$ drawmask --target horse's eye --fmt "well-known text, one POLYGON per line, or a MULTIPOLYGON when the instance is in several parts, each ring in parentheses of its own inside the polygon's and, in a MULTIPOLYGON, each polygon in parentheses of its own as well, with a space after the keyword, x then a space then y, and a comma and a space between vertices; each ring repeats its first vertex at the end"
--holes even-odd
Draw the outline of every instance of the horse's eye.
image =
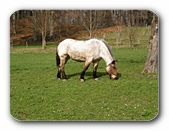
POLYGON ((113 69, 117 69, 114 65, 113 68, 113 69))

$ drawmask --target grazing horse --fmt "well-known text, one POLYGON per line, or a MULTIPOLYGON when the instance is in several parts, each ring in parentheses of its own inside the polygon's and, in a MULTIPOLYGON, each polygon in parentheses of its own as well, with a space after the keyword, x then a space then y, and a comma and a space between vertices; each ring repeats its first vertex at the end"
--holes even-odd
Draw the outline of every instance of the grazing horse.
POLYGON ((80 76, 80 81, 83 82, 85 73, 91 63, 93 63, 93 74, 94 80, 98 80, 98 78, 96 74, 97 68, 100 60, 102 59, 105 61, 106 65, 106 70, 111 79, 116 79, 118 78, 117 73, 117 69, 116 64, 117 60, 115 60, 112 52, 110 47, 109 46, 106 41, 94 38, 89 40, 83 41, 71 39, 66 39, 61 42, 58 46, 56 52, 56 60, 58 68, 57 78, 60 79, 61 79, 61 74, 63 80, 66 80, 66 75, 64 70, 64 66, 66 63, 70 58, 76 61, 81 62, 85 62, 85 64, 80 76))

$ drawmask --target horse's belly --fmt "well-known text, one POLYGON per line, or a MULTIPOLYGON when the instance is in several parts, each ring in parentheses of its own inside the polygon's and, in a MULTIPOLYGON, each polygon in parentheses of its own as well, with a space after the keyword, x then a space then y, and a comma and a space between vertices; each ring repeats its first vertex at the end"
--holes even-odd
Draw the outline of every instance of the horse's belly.
POLYGON ((76 60, 74 61, 82 62, 86 61, 86 57, 80 54, 76 53, 69 55, 71 59, 76 60))
POLYGON ((85 60, 74 59, 72 58, 74 61, 81 62, 85 62, 85 60))
POLYGON ((85 43, 81 43, 79 44, 71 45, 68 51, 68 55, 71 56, 69 57, 76 61, 83 62, 89 59, 91 60, 92 58, 92 60, 96 58, 94 57, 98 57, 99 52, 97 50, 99 49, 92 47, 90 47, 83 44, 85 43))
POLYGON ((72 59, 79 62, 83 62, 87 60, 85 59, 87 58, 80 56, 76 57, 71 57, 72 59))

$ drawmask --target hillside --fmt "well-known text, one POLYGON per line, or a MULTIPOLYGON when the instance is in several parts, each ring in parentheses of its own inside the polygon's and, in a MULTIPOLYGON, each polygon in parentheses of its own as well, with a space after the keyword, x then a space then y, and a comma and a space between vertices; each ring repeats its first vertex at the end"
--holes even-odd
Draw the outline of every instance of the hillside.
MULTIPOLYGON (((18 10, 11 15, 10 20, 10 39, 11 45, 26 45, 24 44, 33 45, 41 45, 41 41, 43 44, 43 46, 50 43, 57 42, 61 41, 66 38, 82 39, 86 39, 95 37, 104 38, 107 34, 111 34, 116 33, 116 37, 117 43, 121 43, 122 38, 121 35, 122 29, 126 30, 126 34, 128 35, 128 39, 130 39, 130 43, 134 43, 132 41, 138 40, 137 35, 142 35, 136 32, 140 31, 136 27, 148 27, 151 23, 153 16, 153 12, 146 10, 18 10), (123 26, 123 28, 118 28, 119 25, 123 26)), ((144 35, 146 33, 140 32, 144 35)))
MULTIPOLYGON (((37 35, 38 40, 37 41, 33 41, 33 26, 31 22, 27 19, 20 19, 22 20, 18 20, 16 24, 17 32, 16 36, 15 34, 14 36, 13 31, 12 21, 10 24, 10 43, 11 41, 13 45, 25 45, 26 42, 30 44, 30 45, 39 44, 41 43, 41 34, 38 30, 37 32, 38 36, 37 35)), ((88 39, 89 37, 89 36, 86 30, 85 31, 82 27, 75 25, 69 25, 69 32, 68 36, 64 36, 66 33, 65 29, 63 27, 62 34, 63 34, 61 38, 58 37, 60 36, 56 36, 57 38, 54 42, 63 40, 64 39, 70 37, 68 38, 81 39, 88 39)), ((102 35, 113 32, 117 32, 118 30, 118 26, 113 26, 105 28, 97 29, 93 32, 93 36, 96 37, 99 35, 102 35)), ((47 43, 52 43, 52 42, 48 40, 48 36, 47 38, 47 43)), ((55 32, 57 29, 58 25, 55 26, 55 32)))
MULTIPOLYGON (((11 46, 20 45, 41 45, 41 33, 38 29, 37 32, 37 41, 34 41, 33 36, 33 24, 27 19, 21 19, 17 21, 16 26, 17 30, 17 34, 15 35, 13 34, 13 30, 12 21, 10 24, 10 44, 11 46)), ((129 37, 130 37, 128 33, 130 28, 123 26, 120 34, 118 32, 118 26, 112 26, 110 27, 109 27, 97 29, 93 32, 93 37, 97 38, 101 38, 106 39, 108 43, 113 44, 125 44, 127 47, 129 43, 129 37)), ((57 34, 59 26, 56 23, 55 27, 54 32, 56 39, 51 41, 49 37, 49 31, 46 38, 47 44, 54 44, 59 42, 67 38, 82 39, 89 39, 89 35, 87 31, 81 26, 77 25, 73 25, 69 24, 68 28, 63 27, 62 30, 61 35, 57 34), (69 32, 66 31, 68 30, 69 32)), ((146 27, 132 27, 130 32, 134 34, 129 34, 135 37, 133 39, 134 44, 147 44, 150 34, 150 29, 146 27), (133 31, 134 29, 134 33, 133 31)))

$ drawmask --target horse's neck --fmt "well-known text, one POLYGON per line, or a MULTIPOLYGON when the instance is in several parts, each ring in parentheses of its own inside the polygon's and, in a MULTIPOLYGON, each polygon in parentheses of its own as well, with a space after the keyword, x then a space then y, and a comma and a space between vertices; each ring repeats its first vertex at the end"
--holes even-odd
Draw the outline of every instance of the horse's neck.
POLYGON ((107 46, 103 43, 101 46, 101 50, 100 54, 103 60, 105 61, 107 67, 114 59, 112 53, 110 52, 107 46))

